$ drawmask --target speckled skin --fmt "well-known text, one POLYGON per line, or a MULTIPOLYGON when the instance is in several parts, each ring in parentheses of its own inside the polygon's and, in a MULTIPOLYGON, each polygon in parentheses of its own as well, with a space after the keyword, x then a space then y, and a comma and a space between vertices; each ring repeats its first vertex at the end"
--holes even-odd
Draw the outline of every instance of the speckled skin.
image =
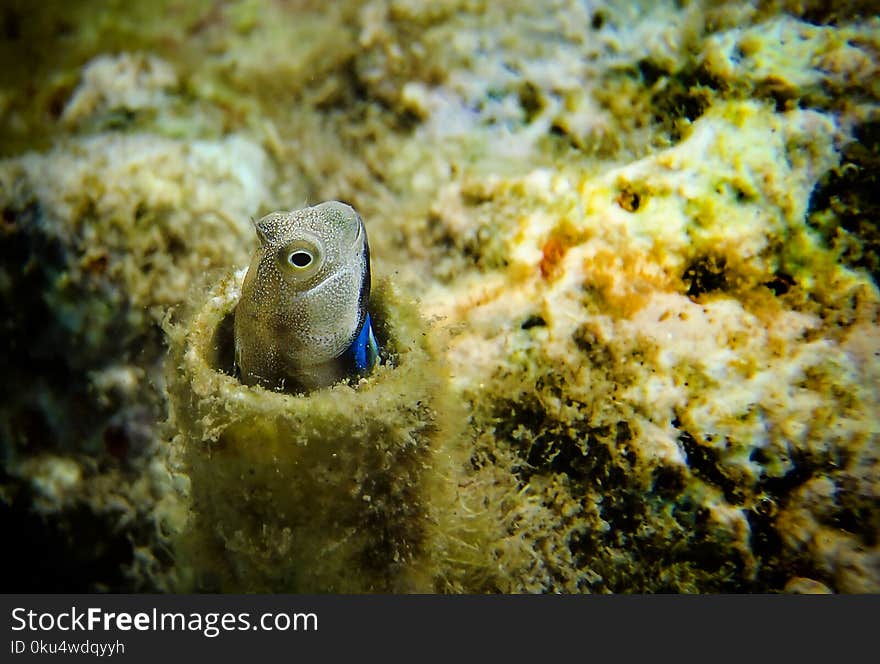
POLYGON ((295 211, 271 213, 255 223, 261 244, 251 262, 235 312, 234 330, 236 361, 243 383, 273 388, 313 389, 329 385, 345 377, 351 370, 344 357, 364 322, 370 289, 369 248, 363 221, 354 209, 335 200, 295 211))

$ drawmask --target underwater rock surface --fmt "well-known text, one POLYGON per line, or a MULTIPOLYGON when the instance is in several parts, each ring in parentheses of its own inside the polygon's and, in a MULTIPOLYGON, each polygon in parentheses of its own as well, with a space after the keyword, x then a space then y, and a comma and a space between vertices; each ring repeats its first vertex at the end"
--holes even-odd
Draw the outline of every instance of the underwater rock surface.
POLYGON ((876 177, 880 144, 880 21, 858 3, 492 2, 378 0, 332 3, 189 2, 169 25, 163 1, 103 14, 85 6, 32 20, 28 2, 8 3, 0 55, 27 64, 27 81, 6 66, 0 84, 0 238, 5 382, 0 403, 0 509, 19 545, 2 590, 461 592, 880 592, 880 307, 876 177), (255 243, 249 218, 331 199, 347 201, 364 216, 370 237, 378 327, 392 355, 361 381, 294 396, 239 384, 230 368, 227 321, 255 243))

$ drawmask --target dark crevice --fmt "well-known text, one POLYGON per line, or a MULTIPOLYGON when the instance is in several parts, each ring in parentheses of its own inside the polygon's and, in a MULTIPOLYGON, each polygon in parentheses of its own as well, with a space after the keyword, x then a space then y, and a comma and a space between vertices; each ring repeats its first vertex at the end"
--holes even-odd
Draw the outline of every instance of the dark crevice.
POLYGON ((112 522, 115 518, 98 515, 87 505, 78 506, 44 517, 30 510, 32 496, 22 495, 11 504, 0 501, 0 519, 9 534, 14 534, 15 546, 7 546, 0 587, 5 592, 47 593, 81 593, 101 591, 118 592, 131 591, 131 583, 125 574, 133 562, 132 533, 117 529, 112 522))
POLYGON ((694 436, 687 431, 681 430, 678 436, 678 440, 686 454, 688 465, 698 477, 722 490, 726 501, 734 505, 742 504, 744 497, 736 481, 725 474, 718 450, 714 448, 698 443, 694 436))
POLYGON ((706 293, 726 290, 729 286, 726 271, 727 264, 725 257, 707 256, 701 256, 694 260, 685 268, 682 279, 688 286, 686 293, 689 297, 696 298, 706 293))
POLYGON ((864 269, 871 275, 875 283, 880 284, 880 121, 863 123, 855 132, 855 140, 844 149, 840 166, 827 174, 813 191, 809 201, 808 223, 819 232, 825 243, 839 255, 842 262, 849 267, 864 269))

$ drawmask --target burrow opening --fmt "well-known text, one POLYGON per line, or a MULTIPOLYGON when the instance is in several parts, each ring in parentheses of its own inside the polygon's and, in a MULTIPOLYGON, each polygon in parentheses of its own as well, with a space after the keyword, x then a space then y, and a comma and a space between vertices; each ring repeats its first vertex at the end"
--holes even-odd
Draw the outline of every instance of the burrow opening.
MULTIPOLYGON (((398 366, 399 358, 398 346, 388 323, 390 314, 384 298, 379 294, 371 296, 368 307, 374 334, 379 350, 379 358, 378 363, 394 367, 398 366)), ((213 356, 209 358, 212 368, 237 379, 241 376, 235 361, 234 322, 236 309, 232 308, 220 321, 214 333, 212 344, 213 356)), ((292 394, 302 392, 298 389, 287 389, 279 388, 279 391, 292 394)))

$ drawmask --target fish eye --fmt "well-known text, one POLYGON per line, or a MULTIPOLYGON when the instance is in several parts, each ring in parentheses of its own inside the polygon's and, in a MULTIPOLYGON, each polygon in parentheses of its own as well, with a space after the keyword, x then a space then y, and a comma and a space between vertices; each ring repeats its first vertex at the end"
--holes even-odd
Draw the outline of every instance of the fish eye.
POLYGON ((313 262, 313 258, 312 254, 302 249, 299 249, 289 254, 288 261, 291 265, 297 268, 304 268, 309 266, 313 262))

